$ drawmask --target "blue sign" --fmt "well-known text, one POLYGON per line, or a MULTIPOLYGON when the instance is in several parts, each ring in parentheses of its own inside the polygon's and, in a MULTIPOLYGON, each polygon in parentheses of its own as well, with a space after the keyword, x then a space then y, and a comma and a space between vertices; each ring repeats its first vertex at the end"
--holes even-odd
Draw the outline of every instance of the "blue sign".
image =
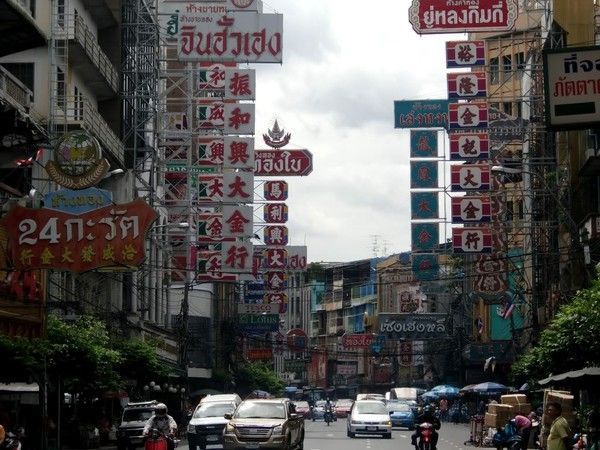
POLYGON ((439 200, 437 192, 411 192, 411 219, 435 219, 439 218, 439 200))
POLYGON ((437 223, 411 223, 412 247, 412 252, 431 252, 439 245, 439 227, 437 223))
POLYGON ((410 185, 411 189, 421 189, 425 188, 430 189, 434 189, 438 188, 438 161, 410 161, 411 175, 411 183, 410 185))
POLYGON ((410 100, 394 101, 394 128, 443 128, 447 129, 448 125, 448 107, 449 101, 444 98, 439 100, 410 100))
POLYGON ((76 215, 81 214, 108 206, 113 204, 112 192, 107 190, 95 188, 90 188, 79 190, 63 189, 49 193, 44 198, 44 208, 55 210, 76 215))
POLYGON ((434 158, 438 156, 438 132, 434 130, 410 130, 410 147, 411 149, 410 158, 434 158))

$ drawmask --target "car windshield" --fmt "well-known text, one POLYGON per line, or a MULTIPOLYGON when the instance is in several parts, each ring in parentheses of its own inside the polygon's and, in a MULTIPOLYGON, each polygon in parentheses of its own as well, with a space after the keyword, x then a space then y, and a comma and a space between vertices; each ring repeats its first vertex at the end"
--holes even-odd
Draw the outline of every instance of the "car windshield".
POLYGON ((147 421, 153 414, 153 410, 143 409, 128 409, 123 412, 123 419, 122 417, 123 422, 132 422, 147 421))
POLYGON ((222 417, 226 414, 231 414, 235 409, 235 405, 231 403, 216 403, 205 403, 200 405, 193 414, 193 418, 221 417, 222 417))
POLYGON ((355 405, 356 412, 359 414, 389 414, 384 404, 380 402, 360 402, 355 405))
POLYGON ((255 402, 242 402, 237 409, 234 416, 236 418, 270 418, 285 419, 286 417, 284 405, 279 403, 255 402))
POLYGON ((296 408, 309 408, 309 406, 308 402, 304 401, 296 401, 295 404, 296 408))
POLYGON ((409 405, 402 403, 390 403, 387 405, 388 411, 407 412, 411 411, 411 409, 409 405))

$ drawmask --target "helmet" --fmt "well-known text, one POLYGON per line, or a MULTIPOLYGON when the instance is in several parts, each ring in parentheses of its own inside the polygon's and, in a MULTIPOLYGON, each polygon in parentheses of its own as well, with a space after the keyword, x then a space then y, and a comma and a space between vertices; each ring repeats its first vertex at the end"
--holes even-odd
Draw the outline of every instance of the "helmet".
POLYGON ((160 403, 155 406, 155 414, 158 415, 166 415, 168 410, 166 405, 164 403, 160 403))
POLYGON ((428 406, 423 407, 423 413, 425 414, 432 413, 433 411, 431 406, 427 405, 428 406))

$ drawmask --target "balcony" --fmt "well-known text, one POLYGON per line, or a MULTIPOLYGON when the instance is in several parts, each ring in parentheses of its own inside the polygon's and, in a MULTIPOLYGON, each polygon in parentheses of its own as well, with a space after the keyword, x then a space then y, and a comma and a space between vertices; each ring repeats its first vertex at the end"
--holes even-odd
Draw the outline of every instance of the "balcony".
POLYGON ((37 47, 46 45, 46 37, 44 33, 37 24, 32 14, 31 2, 28 0, 0 0, 0 56, 3 56, 37 47))
POLYGON ((119 92, 119 74, 107 56, 97 42, 97 38, 90 30, 85 23, 81 16, 74 17, 74 31, 69 40, 69 59, 71 63, 77 71, 84 79, 88 88, 92 90, 99 100, 102 100, 113 97, 119 92))
POLYGON ((66 99, 66 111, 64 111, 63 102, 57 101, 57 110, 55 117, 56 123, 66 123, 68 127, 73 129, 80 128, 85 130, 97 138, 101 145, 105 156, 120 167, 124 167, 124 160, 125 148, 118 136, 112 130, 108 125, 92 103, 86 97, 82 96, 77 99, 70 97, 66 99))
POLYGON ((10 104, 13 107, 23 112, 28 112, 29 110, 32 94, 32 92, 15 77, 2 67, 0 65, 0 99, 4 100, 10 104))

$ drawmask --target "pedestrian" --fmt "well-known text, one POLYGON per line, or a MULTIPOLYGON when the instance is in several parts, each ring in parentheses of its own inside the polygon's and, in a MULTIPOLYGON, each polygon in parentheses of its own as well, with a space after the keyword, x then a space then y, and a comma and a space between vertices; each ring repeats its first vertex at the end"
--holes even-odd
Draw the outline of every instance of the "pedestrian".
POLYGON ((531 431, 532 423, 530 419, 520 414, 516 414, 513 420, 517 430, 518 435, 521 437, 521 446, 522 450, 527 450, 531 431))
POLYGON ((477 414, 480 415, 485 415, 486 405, 483 399, 479 401, 477 409, 477 414))
POLYGON ((447 420, 448 406, 448 402, 446 398, 442 397, 439 403, 440 419, 440 420, 445 421, 447 420))
POLYGON ((566 420, 562 415, 562 406, 556 402, 549 402, 546 407, 546 416, 551 420, 551 425, 547 441, 547 450, 570 450, 570 442, 571 430, 566 420))

